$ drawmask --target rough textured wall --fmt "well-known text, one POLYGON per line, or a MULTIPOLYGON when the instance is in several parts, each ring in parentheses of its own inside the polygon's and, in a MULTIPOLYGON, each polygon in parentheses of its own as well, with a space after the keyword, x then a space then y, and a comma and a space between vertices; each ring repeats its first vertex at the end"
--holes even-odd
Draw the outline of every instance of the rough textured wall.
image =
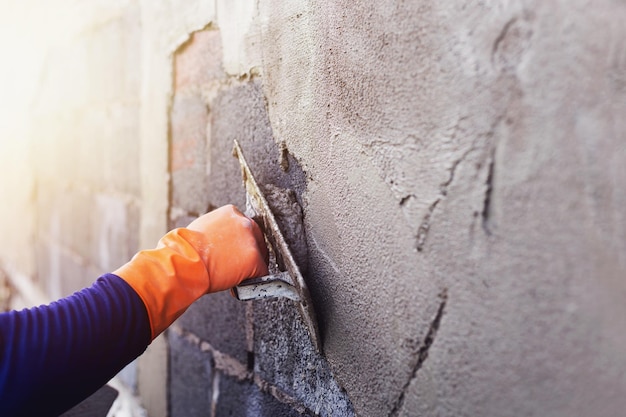
MULTIPOLYGON (((249 119, 254 97, 229 92, 209 106, 208 154, 205 204, 222 204, 211 192, 238 201, 222 168, 229 165, 229 137, 249 141, 252 149, 270 138, 293 156, 304 173, 304 183, 298 185, 305 216, 306 236, 310 253, 308 275, 320 318, 326 357, 332 371, 359 415, 615 415, 624 407, 624 318, 625 227, 622 207, 625 195, 619 185, 624 179, 624 72, 626 61, 623 21, 626 11, 620 2, 573 3, 539 2, 489 4, 464 2, 379 3, 365 6, 345 2, 319 3, 260 1, 251 23, 239 40, 223 33, 223 38, 247 52, 238 61, 230 50, 223 66, 230 72, 247 68, 263 91, 269 115, 269 127, 249 119), (215 124, 224 117, 237 119, 216 134, 215 124)), ((307 344, 273 332, 274 344, 287 339, 289 347, 307 344)), ((255 356, 254 370, 263 373, 263 355, 255 356)), ((197 335, 189 321, 201 303, 181 323, 197 335)), ((258 170, 274 169, 268 156, 258 170)), ((239 333, 248 324, 239 311, 239 333)), ((298 370, 306 361, 288 364, 298 370)), ((172 115, 176 115, 178 99, 176 95, 172 115)), ((174 171, 174 201, 178 182, 174 171)))
POLYGON ((359 415, 619 415, 624 410, 626 325, 624 306, 626 266, 625 173, 626 50, 625 3, 613 1, 583 2, 380 2, 366 6, 337 0, 288 10, 274 2, 267 4, 263 47, 265 86, 275 138, 284 142, 308 175, 305 210, 314 295, 319 309, 328 361, 359 415))
MULTIPOLYGON (((391 2, 362 5, 354 2, 182 1, 92 2, 65 26, 69 35, 55 37, 46 69, 18 103, 21 109, 33 105, 32 130, 12 127, 11 134, 32 140, 15 147, 3 142, 1 160, 9 175, 26 179, 22 188, 3 178, 1 191, 16 201, 2 209, 1 231, 17 237, 2 242, 2 261, 29 277, 39 273, 41 284, 55 296, 83 284, 82 278, 116 266, 137 246, 150 248, 167 228, 181 225, 207 209, 230 202, 244 204, 237 162, 230 156, 232 139, 240 140, 260 181, 292 189, 303 209, 308 250, 307 277, 315 302, 324 344, 324 356, 313 352, 294 305, 283 301, 243 304, 222 293, 202 298, 159 340, 129 373, 151 415, 334 415, 345 416, 484 415, 615 416, 626 407, 626 283, 626 167, 626 4, 618 0, 493 2, 447 1, 391 2), (16 162, 17 157, 33 161, 35 175, 16 162)), ((33 21, 46 22, 46 12, 33 21)))

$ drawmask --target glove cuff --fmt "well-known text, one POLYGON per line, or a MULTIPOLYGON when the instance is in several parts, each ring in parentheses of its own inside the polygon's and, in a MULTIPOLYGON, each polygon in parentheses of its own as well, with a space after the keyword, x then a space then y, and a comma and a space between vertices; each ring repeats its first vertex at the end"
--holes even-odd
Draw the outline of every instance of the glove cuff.
POLYGON ((183 228, 179 228, 169 232, 160 240, 156 249, 142 251, 136 254, 131 261, 119 268, 113 273, 128 283, 142 299, 146 308, 150 322, 152 339, 156 338, 194 302, 209 290, 209 277, 203 257, 207 255, 199 252, 196 248, 205 253, 209 247, 202 233, 183 228))

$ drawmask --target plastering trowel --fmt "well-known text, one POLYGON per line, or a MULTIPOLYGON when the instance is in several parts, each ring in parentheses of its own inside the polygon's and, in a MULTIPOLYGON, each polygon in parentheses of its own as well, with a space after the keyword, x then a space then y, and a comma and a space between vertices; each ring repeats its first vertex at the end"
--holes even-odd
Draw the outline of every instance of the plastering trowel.
POLYGON ((233 153, 238 159, 241 167, 244 186, 246 191, 246 215, 255 220, 263 230, 270 255, 269 269, 270 275, 244 281, 232 291, 237 299, 242 301, 282 297, 295 301, 299 309, 313 344, 321 353, 321 341, 311 297, 303 276, 269 206, 265 196, 259 187, 245 159, 239 143, 235 140, 233 153))

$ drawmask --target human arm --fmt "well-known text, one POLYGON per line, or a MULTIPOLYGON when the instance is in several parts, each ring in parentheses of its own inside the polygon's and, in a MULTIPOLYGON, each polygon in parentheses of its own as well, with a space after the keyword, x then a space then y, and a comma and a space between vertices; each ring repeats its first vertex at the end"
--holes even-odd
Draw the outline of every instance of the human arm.
POLYGON ((0 416, 56 416, 88 396, 109 380, 126 365, 142 353, 150 342, 150 327, 145 308, 140 298, 125 281, 115 275, 107 274, 98 279, 92 286, 60 300, 44 306, 9 312, 0 315, 0 416))
POLYGON ((256 224, 242 215, 232 206, 225 206, 194 221, 187 228, 175 229, 162 238, 156 249, 139 252, 130 262, 111 274, 104 275, 92 286, 50 305, 0 315, 0 415, 56 415, 80 401, 105 383, 128 363, 142 353, 151 341, 203 294, 231 288, 246 278, 267 273, 266 252, 262 235, 256 224))

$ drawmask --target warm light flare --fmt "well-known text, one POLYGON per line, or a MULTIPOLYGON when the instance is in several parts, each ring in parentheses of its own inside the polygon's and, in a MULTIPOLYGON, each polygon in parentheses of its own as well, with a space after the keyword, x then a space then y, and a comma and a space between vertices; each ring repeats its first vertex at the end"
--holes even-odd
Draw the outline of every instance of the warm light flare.
POLYGON ((79 113, 92 105, 87 98, 89 90, 89 71, 97 65, 88 66, 86 62, 96 56, 97 52, 87 55, 90 49, 85 42, 87 26, 110 18, 116 2, 84 2, 72 0, 5 0, 0 2, 0 50, 3 54, 0 69, 0 217, 11 220, 0 222, 0 251, 2 258, 15 260, 15 265, 27 273, 31 271, 37 207, 36 190, 51 182, 60 183, 71 181, 71 177, 62 168, 76 163, 77 157, 76 143, 79 138, 74 120, 80 120, 79 113))

